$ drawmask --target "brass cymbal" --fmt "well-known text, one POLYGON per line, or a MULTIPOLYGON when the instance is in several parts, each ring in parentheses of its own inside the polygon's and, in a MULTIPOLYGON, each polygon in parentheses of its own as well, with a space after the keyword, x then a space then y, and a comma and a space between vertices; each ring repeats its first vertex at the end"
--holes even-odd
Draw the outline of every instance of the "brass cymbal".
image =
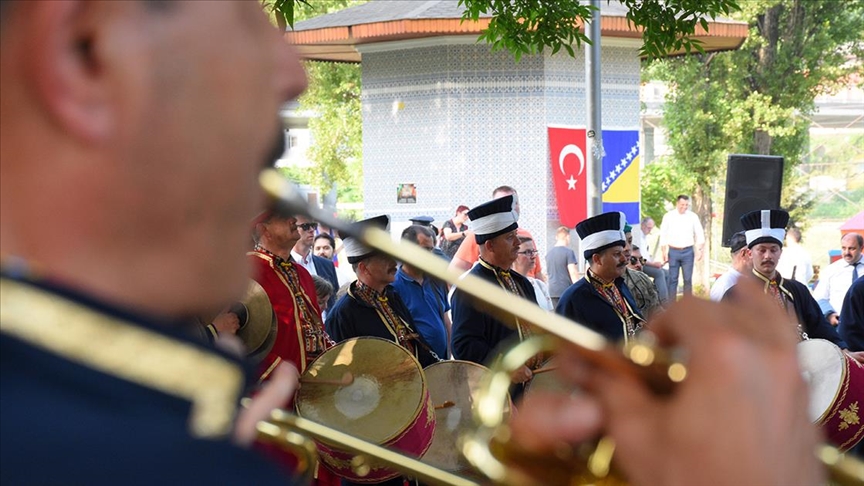
POLYGON ((275 341, 277 330, 277 319, 265 290, 255 280, 250 280, 246 293, 242 300, 233 304, 229 310, 239 316, 240 326, 236 334, 242 341, 247 351, 247 358, 256 364, 266 357, 271 350, 275 341))

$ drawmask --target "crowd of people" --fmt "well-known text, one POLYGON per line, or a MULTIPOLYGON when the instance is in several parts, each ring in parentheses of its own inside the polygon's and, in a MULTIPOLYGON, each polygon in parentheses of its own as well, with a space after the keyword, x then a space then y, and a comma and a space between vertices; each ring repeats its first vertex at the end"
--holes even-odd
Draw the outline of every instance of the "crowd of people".
MULTIPOLYGON (((279 445, 258 441, 258 424, 276 408, 291 408, 299 378, 315 360, 344 339, 375 336, 402 347, 424 366, 453 358, 488 365, 506 346, 539 333, 532 323, 485 311, 468 295, 351 237, 340 240, 309 219, 263 207, 257 174, 283 151, 279 108, 305 90, 306 80, 297 55, 269 23, 258 2, 117 2, 0 0, 0 242, 3 248, 0 299, 0 482, 13 484, 289 484, 299 459, 279 445), (267 294, 275 327, 257 363, 245 361, 243 345, 234 335, 246 324, 230 305, 249 287, 250 275, 267 294)), ((612 340, 628 341, 649 330, 663 344, 687 351, 688 377, 670 397, 660 397, 622 368, 604 368, 565 348, 555 356, 558 375, 586 392, 579 395, 533 395, 520 402, 509 439, 525 450, 545 455, 607 434, 617 444, 615 463, 632 484, 822 484, 825 472, 812 452, 821 435, 806 413, 807 388, 796 367, 796 342, 820 336, 846 349, 861 341, 861 240, 844 238, 844 260, 817 291, 832 307, 821 307, 802 285, 776 272, 787 214, 764 210, 744 217, 746 249, 751 261, 719 303, 688 297, 674 304, 680 267, 688 294, 692 263, 702 257, 703 238, 682 197, 655 239, 652 221, 645 219, 629 231, 621 213, 604 213, 575 225, 588 269, 579 276, 564 233, 544 275, 533 236, 518 224, 520 208, 516 189, 502 185, 482 205, 458 208, 440 236, 423 224, 408 226, 401 239, 434 252, 444 237, 451 266, 500 287, 524 305, 535 304, 576 320, 612 340), (858 277, 844 298, 837 299, 846 278, 858 277), (827 320, 836 314, 841 336, 827 320)), ((510 376, 516 398, 548 356, 534 356, 510 376)), ((347 483, 320 465, 314 472, 316 484, 347 483)), ((391 218, 381 214, 362 223, 387 229, 391 218)), ((400 485, 417 481, 404 477, 389 481, 400 485)))

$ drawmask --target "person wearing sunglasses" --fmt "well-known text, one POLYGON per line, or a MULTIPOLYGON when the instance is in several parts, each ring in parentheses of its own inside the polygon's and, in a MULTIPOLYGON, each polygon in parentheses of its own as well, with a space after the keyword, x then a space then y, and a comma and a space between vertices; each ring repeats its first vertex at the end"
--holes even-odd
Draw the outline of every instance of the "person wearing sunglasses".
POLYGON ((631 225, 627 224, 624 229, 625 237, 625 255, 627 258, 627 267, 624 273, 624 280, 643 316, 649 318, 659 311, 663 309, 655 283, 650 276, 643 272, 645 260, 641 256, 641 252, 638 247, 633 247, 633 238, 631 225))
MULTIPOLYGON (((339 289, 339 281, 334 263, 330 260, 318 256, 313 253, 313 249, 316 233, 318 229, 318 223, 303 216, 297 216, 297 227, 300 235, 291 252, 292 258, 306 269, 313 276, 320 276, 329 282, 334 289, 339 289)), ((320 303, 322 308, 335 305, 335 292, 331 292, 327 303, 320 303)))

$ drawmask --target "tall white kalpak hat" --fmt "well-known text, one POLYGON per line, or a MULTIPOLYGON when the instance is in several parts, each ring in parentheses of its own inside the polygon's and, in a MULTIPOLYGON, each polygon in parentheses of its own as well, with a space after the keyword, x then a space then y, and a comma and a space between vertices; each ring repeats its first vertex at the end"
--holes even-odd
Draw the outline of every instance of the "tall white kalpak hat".
MULTIPOLYGON (((376 250, 366 246, 354 237, 345 237, 343 241, 348 261, 351 265, 357 263, 375 254, 376 250)), ((356 225, 377 227, 385 231, 389 231, 390 219, 388 215, 381 215, 357 222, 356 225)))
POLYGON ((744 229, 748 248, 752 248, 759 243, 774 243, 779 244, 782 248, 785 235, 785 229, 789 221, 789 213, 783 210, 774 209, 772 210, 759 210, 750 212, 743 215, 740 220, 744 229))
POLYGON ((589 260, 594 254, 611 247, 616 246, 626 246, 626 240, 624 229, 626 223, 626 219, 624 214, 620 212, 607 212, 587 219, 577 224, 575 228, 580 238, 584 257, 589 260))
POLYGON ((518 214, 514 208, 515 199, 513 195, 509 195, 504 197, 491 200, 468 211, 468 216, 472 223, 471 228, 474 233, 477 244, 480 245, 491 239, 514 230, 518 228, 518 214))

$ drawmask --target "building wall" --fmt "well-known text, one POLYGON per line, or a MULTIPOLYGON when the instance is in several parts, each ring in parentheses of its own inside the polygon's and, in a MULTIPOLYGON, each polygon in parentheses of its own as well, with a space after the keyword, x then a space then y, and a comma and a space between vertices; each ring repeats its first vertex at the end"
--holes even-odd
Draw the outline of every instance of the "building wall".
MULTIPOLYGON (((471 43, 407 48, 363 53, 362 76, 364 191, 366 217, 387 212, 396 222, 417 215, 432 215, 439 227, 461 203, 471 207, 490 199, 493 188, 506 184, 518 189, 522 210, 520 225, 533 232, 542 255, 554 242, 554 230, 560 225, 549 166, 546 125, 586 125, 584 55, 581 50, 575 60, 563 53, 524 57, 517 64, 508 52, 492 52, 487 45, 471 43), (396 204, 396 189, 402 183, 417 184, 417 204, 396 204)), ((603 127, 635 129, 639 127, 639 61, 636 47, 604 47, 601 60, 603 127)))

